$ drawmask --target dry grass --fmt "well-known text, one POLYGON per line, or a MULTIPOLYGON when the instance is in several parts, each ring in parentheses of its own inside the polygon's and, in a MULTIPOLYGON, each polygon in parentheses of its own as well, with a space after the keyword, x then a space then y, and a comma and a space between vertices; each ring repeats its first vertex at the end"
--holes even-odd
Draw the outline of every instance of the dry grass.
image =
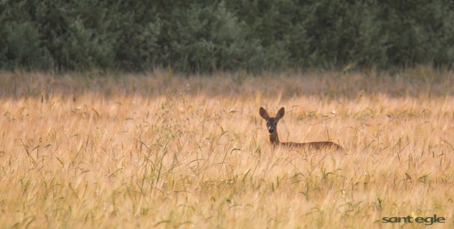
MULTIPOLYGON (((218 74, 210 77, 190 76, 174 76, 167 72, 157 72, 146 75, 133 75, 101 77, 94 73, 63 75, 0 73, 0 224, 2 228, 18 227, 45 228, 150 228, 155 226, 166 228, 341 228, 399 227, 405 224, 382 224, 381 217, 405 217, 412 214, 427 217, 435 215, 447 218, 444 224, 434 224, 430 228, 453 227, 454 171, 452 164, 454 137, 454 74, 421 67, 413 70, 379 75, 374 72, 345 73, 263 74, 260 78, 244 74, 218 74), (281 140, 298 142, 324 140, 336 141, 347 149, 345 153, 334 152, 282 149, 272 150, 267 140, 265 125, 258 113, 260 105, 275 113, 279 107, 286 107, 286 114, 278 127, 281 140)), ((414 223, 406 224, 405 228, 421 228, 426 226, 414 223)))

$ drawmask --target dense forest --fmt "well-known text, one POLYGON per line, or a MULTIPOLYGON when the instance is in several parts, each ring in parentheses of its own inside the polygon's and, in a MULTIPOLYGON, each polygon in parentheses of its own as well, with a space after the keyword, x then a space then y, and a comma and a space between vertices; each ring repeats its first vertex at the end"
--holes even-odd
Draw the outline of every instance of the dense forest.
POLYGON ((117 1, 83 0, 5 0, 0 2, 0 68, 6 70, 16 69, 39 70, 61 70, 116 69, 124 71, 140 71, 164 67, 184 72, 197 73, 244 70, 250 71, 316 68, 375 67, 382 69, 426 64, 450 67, 454 60, 454 2, 441 0, 406 0, 402 1, 384 0, 343 1, 317 0, 298 1, 294 0, 240 0, 218 1, 197 0, 191 1, 173 0, 117 1))

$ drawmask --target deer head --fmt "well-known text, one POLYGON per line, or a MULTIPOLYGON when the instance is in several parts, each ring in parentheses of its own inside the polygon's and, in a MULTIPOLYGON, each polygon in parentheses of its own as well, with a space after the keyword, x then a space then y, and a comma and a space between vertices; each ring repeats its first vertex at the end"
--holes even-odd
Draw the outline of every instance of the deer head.
POLYGON ((260 109, 260 115, 267 123, 266 122, 267 129, 270 135, 278 134, 277 133, 277 124, 282 117, 284 116, 285 112, 285 110, 283 106, 278 112, 275 117, 269 117, 269 116, 266 110, 262 107, 260 109))

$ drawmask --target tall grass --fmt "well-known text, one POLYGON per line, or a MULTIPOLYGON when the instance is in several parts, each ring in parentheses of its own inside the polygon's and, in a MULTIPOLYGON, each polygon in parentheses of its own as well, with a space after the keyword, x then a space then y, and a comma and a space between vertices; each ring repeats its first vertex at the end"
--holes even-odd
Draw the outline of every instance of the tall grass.
MULTIPOLYGON (((0 73, 0 223, 1 227, 137 228, 216 228, 364 228, 390 226, 381 222, 383 217, 405 217, 413 214, 423 217, 437 216, 446 218, 445 223, 430 226, 436 228, 453 227, 454 171, 451 164, 454 140, 453 127, 454 105, 452 72, 421 67, 392 73, 360 72, 351 73, 323 72, 251 75, 220 73, 210 76, 177 76, 165 71, 151 72, 145 75, 121 75, 101 76, 95 72, 59 75, 55 74, 10 72, 0 73), (281 148, 274 150, 268 142, 264 122, 257 113, 260 105, 275 113, 282 106, 286 108, 286 114, 278 126, 280 140, 296 142, 330 140, 340 144, 346 149, 346 153, 281 148)), ((410 228, 423 228, 423 224, 405 224, 410 228)))

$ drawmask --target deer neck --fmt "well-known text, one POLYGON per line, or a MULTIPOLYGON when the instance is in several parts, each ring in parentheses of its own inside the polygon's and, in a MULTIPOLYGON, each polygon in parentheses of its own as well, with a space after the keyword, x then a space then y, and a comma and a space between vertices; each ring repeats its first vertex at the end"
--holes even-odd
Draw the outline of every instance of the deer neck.
POLYGON ((279 140, 278 136, 277 131, 275 132, 274 133, 269 135, 270 143, 273 145, 277 145, 279 144, 279 140))

